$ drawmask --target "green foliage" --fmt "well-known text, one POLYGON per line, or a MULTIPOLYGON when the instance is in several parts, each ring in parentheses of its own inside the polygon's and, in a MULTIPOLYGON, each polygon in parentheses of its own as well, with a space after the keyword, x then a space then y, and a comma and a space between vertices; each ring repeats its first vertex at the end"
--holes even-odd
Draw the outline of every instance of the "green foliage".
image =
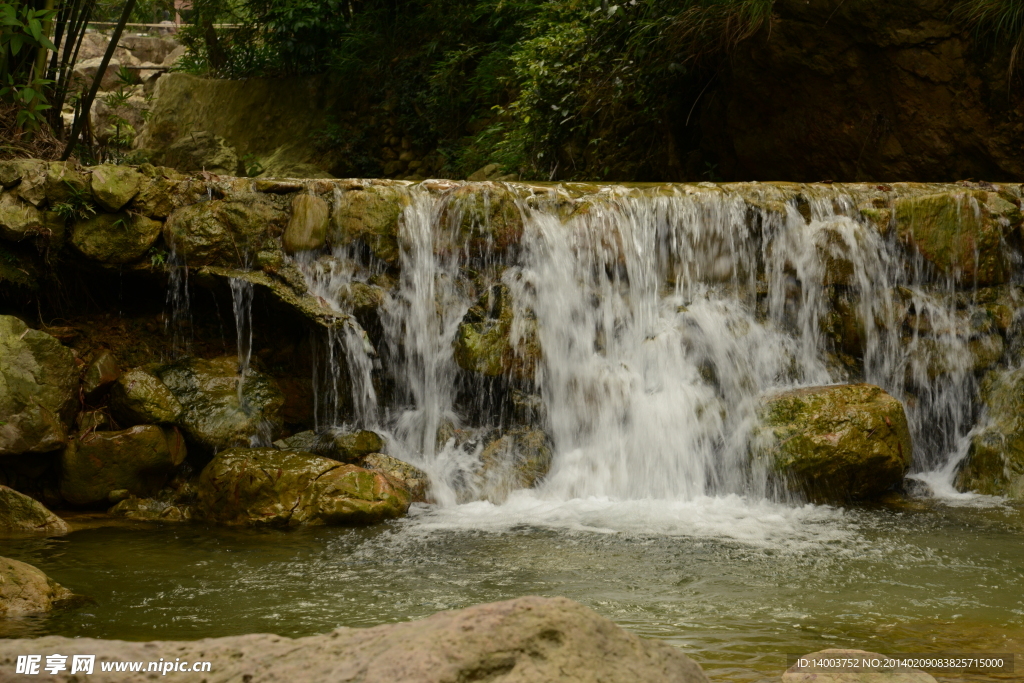
POLYGON ((0 101, 12 103, 17 107, 16 124, 18 128, 30 131, 38 130, 45 119, 43 112, 51 108, 44 90, 55 81, 45 78, 45 72, 39 72, 38 56, 41 50, 57 50, 48 36, 50 23, 56 14, 56 10, 38 9, 30 3, 0 3, 0 101))
POLYGON ((96 208, 92 200, 91 192, 87 189, 77 187, 65 180, 64 183, 68 192, 68 198, 63 202, 54 203, 52 210, 65 220, 85 220, 96 214, 96 208))
POLYGON ((152 247, 149 252, 151 266, 155 268, 161 268, 166 266, 169 255, 167 251, 158 247, 152 247))
POLYGON ((956 13, 978 29, 980 33, 993 39, 995 42, 1012 45, 1008 70, 1008 77, 1012 75, 1024 43, 1024 0, 967 0, 959 5, 956 13))

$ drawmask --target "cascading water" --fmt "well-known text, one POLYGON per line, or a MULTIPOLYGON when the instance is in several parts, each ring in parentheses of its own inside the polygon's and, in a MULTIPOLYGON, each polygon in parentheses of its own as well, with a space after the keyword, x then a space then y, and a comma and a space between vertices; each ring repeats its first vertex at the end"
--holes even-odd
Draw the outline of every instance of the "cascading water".
POLYGON ((231 291, 236 330, 238 365, 238 383, 237 394, 239 406, 244 410, 246 409, 244 390, 245 381, 249 371, 252 349, 252 335, 253 331, 252 310, 253 288, 252 283, 239 278, 230 278, 229 283, 231 291))

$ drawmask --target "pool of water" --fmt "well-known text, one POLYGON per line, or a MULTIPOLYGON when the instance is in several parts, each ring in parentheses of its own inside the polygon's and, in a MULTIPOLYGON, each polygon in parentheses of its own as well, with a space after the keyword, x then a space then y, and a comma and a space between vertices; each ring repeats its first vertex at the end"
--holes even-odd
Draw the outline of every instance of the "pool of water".
MULTIPOLYGON (((0 620, 0 637, 23 637, 50 634, 136 640, 197 638, 259 632, 298 636, 325 632, 339 626, 368 626, 417 618, 443 610, 530 594, 570 597, 642 636, 666 640, 699 661, 714 681, 776 681, 789 653, 801 654, 828 647, 851 647, 881 652, 1016 652, 1024 670, 1024 509, 982 499, 851 510, 756 503, 737 498, 708 498, 693 502, 579 500, 554 504, 524 493, 499 508, 483 502, 443 509, 420 507, 406 520, 366 529, 239 530, 214 527, 86 524, 66 537, 45 539, 0 539, 0 554, 33 564, 92 603, 48 618, 0 620)), ((942 680, 1023 680, 1024 673, 972 677, 938 677, 942 680)))

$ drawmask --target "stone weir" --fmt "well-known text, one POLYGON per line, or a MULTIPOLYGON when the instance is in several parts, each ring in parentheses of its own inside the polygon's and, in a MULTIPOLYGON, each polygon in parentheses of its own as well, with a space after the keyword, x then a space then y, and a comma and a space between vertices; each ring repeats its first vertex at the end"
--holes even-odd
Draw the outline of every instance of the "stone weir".
POLYGON ((0 482, 54 507, 103 508, 132 518, 245 524, 364 524, 399 516, 416 500, 450 504, 483 498, 499 503, 521 489, 542 487, 548 496, 686 497, 727 492, 839 502, 953 486, 1006 496, 1024 496, 1021 351, 1021 185, 1012 184, 808 184, 776 183, 621 185, 362 180, 301 180, 182 175, 169 169, 17 160, 0 167, 0 375, 0 482))

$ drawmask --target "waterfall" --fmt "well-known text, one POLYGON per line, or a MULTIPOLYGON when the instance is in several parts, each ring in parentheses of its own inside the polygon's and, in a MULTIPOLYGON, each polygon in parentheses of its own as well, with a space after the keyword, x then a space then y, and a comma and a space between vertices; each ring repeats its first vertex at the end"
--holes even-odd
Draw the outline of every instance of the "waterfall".
POLYGON ((237 395, 239 405, 243 411, 247 410, 244 389, 245 380, 249 370, 251 358, 253 325, 252 316, 253 284, 249 281, 238 278, 230 278, 229 283, 231 292, 236 330, 238 366, 238 380, 237 395))

